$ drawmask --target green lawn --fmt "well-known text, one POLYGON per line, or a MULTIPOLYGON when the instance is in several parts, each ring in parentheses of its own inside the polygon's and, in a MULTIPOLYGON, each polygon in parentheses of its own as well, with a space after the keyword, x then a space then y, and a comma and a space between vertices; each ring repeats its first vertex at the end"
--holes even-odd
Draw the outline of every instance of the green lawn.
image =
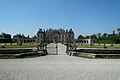
MULTIPOLYGON (((16 45, 16 43, 12 43, 12 45, 10 43, 4 43, 4 44, 3 43, 2 44, 0 43, 0 49, 2 46, 5 46, 6 48, 34 48, 34 47, 37 47, 37 44, 34 43, 33 44, 27 43, 27 44, 24 44, 20 46, 19 45, 16 45), (7 44, 5 45, 5 44, 7 44)), ((81 45, 81 44, 77 44, 77 46, 78 48, 103 48, 104 46, 103 44, 100 44, 100 45, 99 44, 96 44, 92 46, 90 46, 86 44, 83 44, 81 45)), ((111 44, 108 45, 106 45, 108 49, 120 49, 120 44, 112 44, 113 46, 111 46, 111 44)))
POLYGON ((30 43, 24 44, 19 46, 19 45, 16 45, 16 43, 12 43, 12 45, 10 43, 5 43, 0 45, 0 49, 2 46, 5 46, 5 48, 33 48, 33 47, 37 47, 37 44, 33 43, 33 44, 30 44, 30 43), (5 45, 6 44, 6 45, 5 45))
MULTIPOLYGON (((86 45, 88 44, 84 44, 80 45, 82 44, 77 44, 77 47, 80 48, 104 48, 104 45, 102 44, 98 45, 100 44, 96 44, 92 46, 86 45)), ((105 46, 108 48, 109 49, 120 49, 120 44, 110 44, 105 46), (114 46, 111 46, 112 45, 114 46)))

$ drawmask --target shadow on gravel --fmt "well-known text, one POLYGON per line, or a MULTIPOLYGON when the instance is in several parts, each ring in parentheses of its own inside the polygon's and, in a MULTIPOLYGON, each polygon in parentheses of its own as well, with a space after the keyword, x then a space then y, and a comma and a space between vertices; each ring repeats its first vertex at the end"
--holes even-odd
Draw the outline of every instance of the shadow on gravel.
POLYGON ((32 53, 30 54, 25 54, 17 56, 11 55, 6 55, 0 56, 0 59, 19 59, 32 58, 43 56, 44 55, 42 55, 38 53, 32 53))

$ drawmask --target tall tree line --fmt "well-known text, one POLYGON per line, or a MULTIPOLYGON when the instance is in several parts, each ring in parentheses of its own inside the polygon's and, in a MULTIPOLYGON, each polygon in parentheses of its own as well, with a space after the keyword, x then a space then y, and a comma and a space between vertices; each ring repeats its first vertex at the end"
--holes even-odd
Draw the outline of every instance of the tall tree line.
MULTIPOLYGON (((0 35, 0 43, 9 43, 16 42, 15 39, 19 39, 22 40, 26 39, 31 40, 29 39, 34 40, 36 39, 36 36, 33 36, 31 39, 28 34, 28 36, 26 36, 23 34, 16 34, 12 37, 14 38, 12 38, 11 34, 6 33, 2 32, 0 35)), ((29 42, 31 41, 26 41, 29 42)))
POLYGON ((98 39, 99 41, 105 43, 103 42, 107 42, 110 43, 108 42, 113 43, 120 43, 120 29, 119 27, 116 31, 117 31, 116 33, 115 30, 113 30, 113 31, 111 34, 103 33, 104 34, 98 33, 98 39))
POLYGON ((79 35, 77 39, 78 42, 80 39, 89 39, 91 36, 97 39, 98 39, 98 43, 120 43, 120 29, 119 27, 116 31, 117 31, 116 33, 115 30, 113 30, 113 32, 109 34, 110 33, 102 33, 104 34, 101 33, 95 34, 88 36, 79 35))
POLYGON ((0 43, 8 43, 12 42, 11 35, 6 33, 1 33, 0 36, 0 43))

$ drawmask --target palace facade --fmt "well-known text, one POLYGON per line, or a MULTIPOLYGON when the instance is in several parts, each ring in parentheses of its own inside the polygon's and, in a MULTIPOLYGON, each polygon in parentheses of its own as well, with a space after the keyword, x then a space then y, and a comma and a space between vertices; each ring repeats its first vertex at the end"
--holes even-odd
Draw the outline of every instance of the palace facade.
POLYGON ((38 32, 37 33, 37 43, 66 43, 67 41, 72 42, 74 41, 74 33, 72 29, 68 30, 60 29, 50 29, 52 28, 45 30, 44 30, 40 28, 38 32))

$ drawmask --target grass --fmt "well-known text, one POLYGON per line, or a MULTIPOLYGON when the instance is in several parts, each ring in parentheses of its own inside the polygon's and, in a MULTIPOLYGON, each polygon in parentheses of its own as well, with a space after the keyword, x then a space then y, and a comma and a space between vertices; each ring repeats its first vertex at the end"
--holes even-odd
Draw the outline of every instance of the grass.
POLYGON ((0 45, 0 49, 2 46, 5 46, 5 48, 33 48, 33 47, 37 47, 37 44, 33 43, 33 44, 27 43, 27 44, 23 44, 23 45, 17 45, 18 44, 12 43, 12 45, 10 43, 5 43, 0 45), (7 44, 5 45, 5 44, 7 44))
MULTIPOLYGON (((5 48, 14 48, 12 49, 17 48, 34 48, 38 46, 36 45, 38 44, 34 43, 33 44, 29 43, 21 45, 17 45, 16 43, 12 43, 12 46, 11 43, 0 43, 0 49, 3 45, 5 48)), ((32 53, 30 54, 25 54, 18 56, 11 55, 7 56, 9 55, 1 56, 0 55, 0 59, 20 59, 29 58, 40 57, 42 55, 38 53, 32 53)), ((13 50, 13 53, 17 52, 17 53, 22 51, 20 50, 21 51, 18 50, 14 52, 13 50)), ((22 50, 25 52, 27 51, 22 50)), ((11 50, 10 52, 12 52, 11 50)))
MULTIPOLYGON (((81 44, 77 44, 77 47, 80 48, 104 48, 104 45, 102 44, 98 45, 100 44, 97 44, 90 46, 86 44, 82 44, 81 46, 81 44)), ((110 44, 105 46, 108 48, 109 49, 120 49, 120 44, 110 44), (111 46, 112 45, 114 46, 111 46)))
MULTIPOLYGON (((10 43, 5 43, 3 44, 3 43, 0 43, 0 49, 2 46, 5 46, 5 48, 34 48, 34 47, 37 47, 37 44, 36 43, 30 44, 30 43, 24 44, 20 46, 15 43, 12 43, 12 45, 10 43), (6 44, 6 45, 5 44, 6 44)), ((78 48, 104 48, 104 45, 102 44, 99 45, 99 44, 96 44, 92 46, 90 46, 86 44, 83 44, 81 45, 81 44, 77 44, 77 46, 78 48)), ((106 46, 108 49, 120 49, 120 44, 110 44, 105 46, 106 46), (110 46, 113 45, 113 46, 110 46)))

